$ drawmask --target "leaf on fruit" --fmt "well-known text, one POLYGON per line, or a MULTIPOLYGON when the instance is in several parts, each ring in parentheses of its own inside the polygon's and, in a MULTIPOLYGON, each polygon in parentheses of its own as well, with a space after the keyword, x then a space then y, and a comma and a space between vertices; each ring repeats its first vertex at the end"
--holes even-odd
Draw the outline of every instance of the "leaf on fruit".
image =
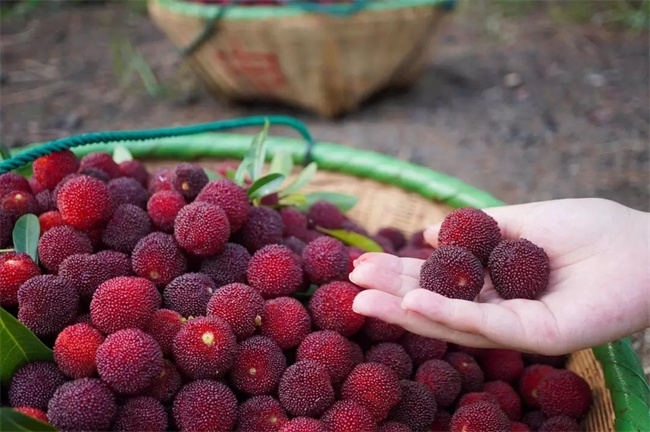
POLYGON ((41 432, 47 432, 51 431, 56 432, 56 428, 50 424, 35 419, 29 416, 8 407, 2 407, 0 410, 0 430, 5 431, 18 431, 41 432))
POLYGON ((291 174, 293 167, 293 160, 290 152, 281 149, 276 152, 271 162, 269 173, 278 173, 283 175, 287 177, 291 174))
POLYGON ((298 300, 306 306, 308 306, 309 301, 315 292, 318 288, 318 286, 313 284, 312 284, 307 291, 303 292, 298 292, 293 294, 292 297, 298 300))
POLYGON ((38 217, 33 214, 27 214, 20 217, 15 224, 13 231, 13 241, 16 252, 20 252, 28 254, 36 264, 38 262, 37 248, 40 234, 40 223, 38 217))
MULTIPOLYGON (((26 363, 30 362, 46 360, 53 361, 53 353, 47 346, 42 343, 38 337, 8 312, 4 309, 0 307, 0 378, 3 384, 8 385, 15 371, 26 363)), ((0 430, 11 430, 1 428, 0 430)))
POLYGON ((344 230, 331 230, 320 227, 316 227, 317 230, 337 239, 349 246, 357 247, 367 252, 384 252, 383 248, 373 240, 363 235, 357 233, 344 230))
POLYGON ((282 206, 299 206, 307 203, 306 196, 303 194, 291 194, 280 199, 279 201, 279 205, 282 206))
POLYGON ((236 171, 231 169, 227 169, 225 174, 227 179, 232 180, 234 181, 236 173, 236 171))
POLYGON ((358 198, 354 196, 331 192, 314 192, 305 195, 306 199, 306 203, 303 207, 304 210, 308 209, 316 202, 320 200, 324 200, 333 204, 339 208, 341 212, 346 212, 353 208, 358 202, 358 198))
POLYGON ((276 192, 280 187, 285 179, 284 175, 277 173, 272 173, 260 178, 253 183, 248 190, 248 197, 252 200, 260 199, 266 196, 276 192))
POLYGON ((304 168, 301 172, 291 184, 287 188, 283 190, 281 194, 283 197, 291 194, 298 191, 308 183, 309 183, 316 173, 318 168, 316 163, 312 162, 304 168))
POLYGON ((254 151, 254 155, 252 165, 249 169, 249 173, 253 181, 256 181, 261 176, 266 157, 266 140, 270 126, 268 119, 265 119, 265 123, 263 129, 254 137, 252 147, 254 151))
POLYGON ((113 160, 118 164, 124 162, 133 160, 133 157, 130 151, 125 146, 121 145, 117 145, 114 149, 113 154, 113 160))

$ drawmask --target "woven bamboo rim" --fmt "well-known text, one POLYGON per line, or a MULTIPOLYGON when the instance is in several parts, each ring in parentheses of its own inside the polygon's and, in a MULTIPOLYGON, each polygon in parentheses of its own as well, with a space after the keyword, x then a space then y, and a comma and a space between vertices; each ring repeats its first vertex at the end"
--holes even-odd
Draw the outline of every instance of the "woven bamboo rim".
POLYGON ((189 6, 173 0, 149 0, 149 12, 153 21, 180 50, 190 46, 195 47, 188 57, 191 65, 217 95, 233 100, 274 100, 307 109, 329 118, 355 110, 360 103, 376 92, 389 87, 410 85, 415 81, 427 63, 427 46, 437 39, 451 15, 440 7, 441 0, 417 1, 404 1, 403 7, 372 7, 348 16, 320 13, 303 13, 290 7, 277 7, 274 14, 271 8, 262 8, 261 19, 254 19, 257 8, 233 8, 215 23, 209 21, 220 8, 197 5, 189 6), (197 35, 205 35, 206 21, 215 28, 197 47, 195 43, 197 35))
MULTIPOLYGON (((362 222, 372 230, 385 225, 393 225, 410 233, 426 224, 438 222, 453 207, 470 206, 480 208, 503 205, 499 200, 484 192, 447 175, 380 154, 322 142, 315 145, 304 125, 291 118, 270 116, 271 124, 290 126, 297 130, 307 141, 276 137, 268 138, 268 158, 280 150, 289 152, 298 164, 308 159, 317 162, 320 170, 312 187, 354 193, 361 198, 361 203, 351 212, 351 216, 362 222), (408 203, 409 214, 397 210, 394 205, 383 203, 389 199, 408 203)), ((183 127, 144 131, 102 132, 71 137, 31 147, 0 163, 0 173, 16 169, 28 176, 31 160, 69 147, 80 157, 88 153, 100 151, 111 152, 118 143, 127 147, 135 157, 147 161, 167 159, 169 164, 201 158, 208 158, 199 162, 214 164, 216 159, 242 159, 248 150, 252 138, 248 135, 205 133, 210 131, 262 125, 264 118, 247 118, 183 127)), ((641 365, 629 339, 627 338, 572 354, 568 367, 585 377, 594 390, 595 405, 584 423, 585 430, 620 431, 650 431, 650 387, 645 379, 641 365)))

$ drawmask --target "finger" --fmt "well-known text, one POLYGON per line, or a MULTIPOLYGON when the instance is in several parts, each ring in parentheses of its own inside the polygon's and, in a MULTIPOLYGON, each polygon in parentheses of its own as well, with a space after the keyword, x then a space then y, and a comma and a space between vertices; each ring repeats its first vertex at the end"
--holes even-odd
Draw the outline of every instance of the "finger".
POLYGON ((402 297, 407 293, 415 289, 419 288, 419 280, 408 276, 404 276, 388 268, 365 262, 358 265, 349 276, 350 281, 364 288, 378 290, 402 297))
POLYGON ((481 336, 469 334, 452 329, 430 320, 420 314, 401 308, 401 298, 380 291, 370 290, 359 293, 355 299, 353 306, 354 311, 363 315, 380 319, 386 322, 400 326, 411 332, 427 337, 438 339, 466 346, 485 348, 492 348, 497 347, 494 343, 481 336))
POLYGON ((409 258, 401 258, 394 255, 383 253, 365 253, 353 262, 355 266, 368 263, 391 270, 398 274, 415 278, 419 278, 420 269, 424 261, 419 259, 409 258))
POLYGON ((518 315, 511 310, 496 304, 475 302, 448 298, 429 291, 420 289, 410 292, 403 298, 402 307, 426 317, 452 329, 465 333, 480 335, 500 345, 520 347, 525 348, 529 346, 530 342, 522 330, 522 322, 518 315))

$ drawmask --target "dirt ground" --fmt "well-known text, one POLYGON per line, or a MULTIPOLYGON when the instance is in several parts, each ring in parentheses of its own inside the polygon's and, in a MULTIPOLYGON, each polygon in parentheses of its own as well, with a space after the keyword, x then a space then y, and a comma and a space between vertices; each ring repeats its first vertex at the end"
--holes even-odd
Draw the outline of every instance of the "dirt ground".
MULTIPOLYGON (((605 197, 644 211, 650 210, 649 91, 649 45, 647 33, 610 31, 590 25, 562 25, 539 13, 507 20, 471 10, 458 17, 438 46, 438 55, 413 90, 374 97, 362 110, 337 121, 320 119, 300 111, 268 104, 236 106, 213 99, 182 63, 173 46, 152 24, 123 3, 109 6, 63 7, 35 14, 27 21, 4 21, 0 33, 2 85, 0 89, 1 140, 12 147, 88 131, 136 129, 188 124, 242 116, 274 113, 294 115, 308 123, 316 139, 370 149, 406 159, 458 177, 510 203, 569 197, 605 197), (124 76, 116 48, 124 48, 126 39, 141 52, 153 71, 161 96, 149 95, 138 76, 124 76)), ((650 332, 635 337, 635 344, 644 358, 646 371, 650 375, 650 332)))

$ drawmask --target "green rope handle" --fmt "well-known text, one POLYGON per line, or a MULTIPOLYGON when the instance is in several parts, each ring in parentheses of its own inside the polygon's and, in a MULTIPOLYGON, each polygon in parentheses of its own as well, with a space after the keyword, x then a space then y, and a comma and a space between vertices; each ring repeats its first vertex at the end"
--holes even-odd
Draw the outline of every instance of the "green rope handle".
POLYGON ((107 132, 100 132, 78 135, 48 142, 19 154, 10 159, 0 162, 0 174, 19 168, 43 156, 68 149, 89 144, 123 141, 144 141, 162 138, 184 136, 252 126, 263 126, 267 120, 272 125, 279 125, 288 126, 300 133, 307 143, 305 159, 306 164, 310 162, 313 148, 315 143, 305 124, 294 118, 285 116, 258 116, 245 118, 220 121, 189 126, 137 131, 107 132))
MULTIPOLYGON (((215 15, 207 19, 203 28, 193 41, 186 46, 178 49, 182 56, 188 56, 207 40, 216 30, 218 22, 223 18, 230 7, 238 5, 241 0, 233 0, 225 5, 221 6, 215 15)), ((297 6, 308 12, 324 13, 333 15, 348 16, 357 13, 366 7, 368 0, 355 0, 345 8, 334 8, 331 6, 341 6, 339 5, 315 4, 302 1, 289 1, 286 6, 297 6)))

